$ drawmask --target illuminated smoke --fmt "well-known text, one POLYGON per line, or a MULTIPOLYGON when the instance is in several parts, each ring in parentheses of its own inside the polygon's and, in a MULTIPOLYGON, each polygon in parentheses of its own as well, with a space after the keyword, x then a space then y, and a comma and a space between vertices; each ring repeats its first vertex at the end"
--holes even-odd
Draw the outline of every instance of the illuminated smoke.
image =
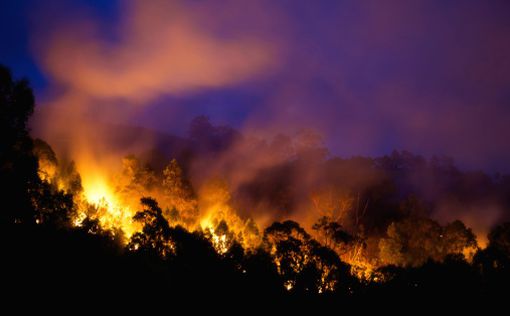
MULTIPOLYGON (((249 34, 233 34, 220 36, 206 28, 222 27, 221 14, 211 14, 205 6, 186 4, 176 1, 132 1, 121 4, 119 23, 105 33, 115 32, 117 41, 111 42, 104 33, 99 21, 93 18, 82 18, 66 21, 40 39, 35 39, 41 65, 53 84, 55 94, 41 108, 35 120, 35 133, 50 142, 60 156, 68 160, 74 160, 81 175, 85 194, 99 199, 101 194, 112 195, 107 192, 98 192, 99 188, 110 182, 112 176, 120 171, 119 164, 121 157, 131 153, 138 153, 150 150, 153 145, 152 134, 134 133, 126 135, 114 125, 136 117, 139 108, 164 95, 178 95, 231 85, 259 76, 276 62, 276 49, 249 34)), ((179 118, 167 118, 171 122, 179 118)))

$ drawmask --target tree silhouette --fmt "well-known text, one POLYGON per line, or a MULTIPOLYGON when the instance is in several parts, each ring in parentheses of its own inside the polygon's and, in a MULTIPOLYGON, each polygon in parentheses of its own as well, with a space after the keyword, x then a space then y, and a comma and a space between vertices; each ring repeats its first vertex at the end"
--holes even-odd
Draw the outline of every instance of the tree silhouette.
POLYGON ((337 290, 341 283, 347 287, 351 282, 347 266, 341 261, 336 253, 331 249, 321 245, 310 236, 298 223, 291 221, 281 222, 274 223, 264 231, 264 245, 268 252, 273 256, 278 272, 282 277, 286 289, 301 293, 320 293, 337 290))
POLYGON ((136 213, 133 219, 143 225, 142 231, 136 233, 132 236, 127 248, 132 251, 144 253, 151 255, 157 255, 166 258, 174 252, 174 245, 170 237, 170 227, 156 201, 151 198, 145 197, 141 199, 141 203, 144 208, 142 211, 136 213))
POLYGON ((265 229, 264 234, 263 241, 266 249, 273 257, 279 273, 284 280, 284 286, 289 290, 295 288, 300 274, 310 262, 308 255, 309 249, 309 241, 311 238, 305 230, 299 226, 299 224, 293 221, 285 221, 281 223, 277 222, 265 229))
POLYGON ((382 238, 379 243, 380 257, 385 264, 395 265, 409 267, 409 266, 416 267, 423 265, 430 259, 440 262, 444 260, 447 255, 451 255, 460 254, 471 259, 477 248, 475 235, 461 222, 456 221, 443 227, 433 220, 426 218, 409 217, 399 222, 395 222, 388 226, 386 238, 382 238))
POLYGON ((353 236, 346 232, 343 228, 338 222, 334 221, 328 216, 322 216, 311 228, 319 233, 321 243, 326 247, 331 248, 335 251, 338 247, 341 253, 347 251, 348 244, 354 240, 353 236))
POLYGON ((31 190, 32 205, 34 206, 36 212, 35 216, 37 225, 38 224, 54 225, 60 227, 65 227, 69 226, 70 221, 76 210, 76 207, 73 199, 73 195, 60 190, 56 186, 45 181, 43 181, 38 186, 31 190))
POLYGON ((510 223, 506 222, 493 228, 489 234, 489 243, 486 249, 478 251, 474 257, 473 261, 473 265, 477 268, 481 275, 484 285, 484 290, 487 296, 497 298, 505 295, 503 290, 507 287, 510 281, 510 223))
POLYGON ((496 227, 489 233, 488 237, 490 242, 489 246, 496 249, 510 258, 510 222, 506 222, 496 227))
POLYGON ((37 162, 33 152, 33 143, 28 133, 27 122, 34 109, 34 98, 31 88, 26 80, 14 80, 9 70, 5 67, 0 65, 0 134, 2 138, 0 145, 0 186, 3 191, 3 197, 0 215, 0 220, 3 224, 24 223, 34 223, 34 209, 31 203, 30 188, 37 185, 39 181, 37 174, 37 162))
POLYGON ((478 249, 476 237, 472 231, 464 225, 464 223, 458 220, 453 222, 446 225, 443 229, 442 239, 441 243, 442 247, 442 250, 445 255, 464 255, 465 259, 471 260, 478 249))
POLYGON ((58 161, 54 152, 49 144, 39 139, 34 139, 34 153, 37 158, 39 168, 38 173, 40 181, 30 189, 31 199, 32 204, 36 212, 35 216, 37 224, 54 225, 58 227, 65 227, 70 225, 71 218, 75 215, 77 208, 74 198, 74 194, 79 194, 82 190, 80 177, 72 163, 65 166, 61 166, 58 161))

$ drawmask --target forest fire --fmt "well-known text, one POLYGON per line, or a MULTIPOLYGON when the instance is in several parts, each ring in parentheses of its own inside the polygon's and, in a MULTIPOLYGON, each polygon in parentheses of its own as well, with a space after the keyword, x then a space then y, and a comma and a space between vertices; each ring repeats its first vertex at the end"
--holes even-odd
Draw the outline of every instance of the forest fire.
POLYGON ((93 183, 88 183, 88 181, 84 181, 83 184, 84 190, 84 194, 88 202, 95 205, 105 204, 113 207, 118 205, 114 196, 111 190, 105 182, 101 180, 98 180, 93 183))
MULTIPOLYGON (((133 169, 141 168, 136 159, 130 157, 124 159, 124 174, 113 174, 109 171, 102 171, 98 168, 83 168, 79 165, 75 166, 84 176, 80 177, 81 188, 75 192, 77 209, 71 220, 74 226, 80 227, 85 219, 97 220, 102 229, 123 234, 124 242, 128 244, 132 235, 141 231, 142 227, 132 219, 140 206, 139 201, 142 197, 151 194, 161 197, 165 197, 164 186, 165 181, 174 185, 174 195, 169 199, 161 198, 169 203, 161 205, 165 208, 165 215, 171 226, 181 225, 191 231, 202 231, 206 234, 219 254, 225 254, 234 242, 238 242, 248 249, 257 247, 260 242, 260 238, 256 224, 252 221, 243 222, 231 209, 227 204, 228 194, 222 186, 215 188, 216 181, 204 191, 207 196, 199 199, 206 201, 205 211, 197 213, 195 209, 186 208, 187 204, 194 204, 185 200, 190 198, 183 187, 181 171, 175 161, 171 162, 172 173, 169 168, 166 173, 168 177, 163 180, 161 185, 154 184, 150 190, 142 186, 136 187, 135 183, 131 182, 141 180, 134 177, 141 171, 133 169)), ((53 172, 51 180, 48 176, 44 181, 52 181, 59 184, 59 188, 67 192, 71 192, 72 188, 65 186, 72 181, 57 173, 53 172)), ((59 167, 40 157, 40 173, 45 175, 59 167)))
MULTIPOLYGON (((106 175, 96 169, 93 171, 79 173, 87 176, 81 178, 82 191, 81 196, 76 202, 78 206, 77 211, 72 220, 75 226, 80 226, 85 218, 97 219, 103 229, 108 230, 121 232, 127 240, 139 229, 132 219, 135 214, 130 205, 122 204, 111 184, 108 181, 106 175)), ((78 170, 82 170, 78 165, 78 170)), ((60 179, 60 183, 65 182, 60 179)))
MULTIPOLYGON (((442 262, 447 254, 460 254, 470 262, 478 248, 474 235, 461 224, 454 223, 444 228, 432 221, 423 219, 407 219, 408 222, 394 222, 388 228, 387 237, 377 238, 365 235, 362 223, 367 213, 368 203, 360 204, 359 193, 352 196, 341 190, 335 201, 333 191, 328 191, 325 199, 315 193, 310 196, 310 207, 317 212, 315 223, 312 228, 313 237, 295 223, 287 227, 271 226, 261 233, 260 226, 251 218, 242 219, 235 211, 232 205, 232 193, 224 180, 212 179, 204 182, 199 190, 194 191, 176 160, 172 160, 159 174, 132 156, 123 158, 121 171, 116 173, 98 168, 81 169, 79 163, 76 167, 81 173, 72 172, 64 173, 56 161, 47 158, 56 156, 46 144, 37 150, 39 161, 39 174, 44 175, 44 181, 57 183, 60 189, 74 194, 77 209, 70 221, 79 228, 86 219, 97 220, 103 230, 122 234, 124 245, 129 245, 134 234, 143 234, 144 223, 134 220, 140 210, 140 198, 155 196, 161 208, 161 215, 170 227, 181 226, 191 232, 203 233, 219 255, 226 255, 236 242, 247 251, 253 251, 261 247, 268 249, 280 274, 285 275, 288 268, 298 274, 310 264, 322 271, 318 289, 321 293, 333 290, 337 281, 330 280, 336 269, 314 257, 311 247, 321 246, 331 250, 350 266, 350 274, 365 282, 383 282, 388 278, 378 269, 388 263, 405 266, 421 265, 430 257, 442 262), (424 238, 423 234, 414 236, 414 225, 426 225, 427 235, 432 231, 438 231, 431 237, 436 239, 419 241, 429 243, 437 250, 427 249, 415 259, 401 257, 402 246, 399 234, 412 234, 405 238, 424 238), (285 259, 285 255, 280 253, 288 242, 300 244, 299 250, 293 250, 290 258, 285 259), (379 243, 376 251, 366 246, 368 242, 375 242, 379 243), (73 187, 68 184, 81 183, 79 187, 73 187), (312 239, 317 237, 318 243, 312 239), (284 237, 290 232, 290 237, 284 237)), ((285 281, 284 287, 289 290, 294 287, 295 280, 291 278, 285 281)), ((136 243, 132 248, 138 250, 140 245, 136 243)))
MULTIPOLYGON (((4 235, 7 288, 17 295, 49 293, 49 284, 87 302, 103 297, 110 300, 115 293, 142 307, 215 297, 221 303, 238 302, 247 307, 265 302, 297 307, 311 303, 329 303, 342 309, 378 299, 392 304, 416 298, 418 306, 458 296, 463 304, 507 293, 510 276, 510 178, 508 171, 509 146, 498 140, 508 132, 508 115, 503 98, 508 81, 508 24, 501 8, 470 3, 444 6, 440 1, 423 4, 378 4, 290 1, 135 1, 101 5, 89 3, 98 11, 71 7, 68 15, 50 6, 32 14, 39 26, 29 46, 35 55, 25 64, 36 90, 24 79, 16 79, 8 68, 0 65, 0 141, 0 232, 4 235)), ((58 294, 51 301, 64 301, 58 294)), ((14 62, 16 75, 21 63, 14 62)))
MULTIPOLYGON (((107 118, 121 113, 105 111, 96 99, 109 104, 125 97, 127 104, 146 104, 163 92, 182 93, 201 87, 224 85, 258 74, 261 69, 272 64, 275 47, 248 38, 217 39, 201 29, 193 14, 180 6, 172 7, 159 3, 145 6, 135 3, 127 7, 133 16, 126 21, 128 41, 104 48, 120 64, 113 67, 99 50, 87 48, 80 52, 81 62, 62 65, 63 59, 81 45, 68 32, 56 32, 44 47, 44 63, 55 77, 70 89, 53 99, 46 116, 41 122, 41 134, 51 142, 67 137, 70 141, 56 146, 58 154, 75 163, 59 163, 49 146, 46 155, 39 155, 40 172, 44 181, 58 183, 58 188, 72 195, 77 208, 72 216, 74 225, 80 226, 85 219, 97 220, 102 229, 123 234, 127 246, 134 235, 145 234, 144 228, 153 223, 144 217, 133 220, 141 211, 168 223, 169 229, 183 227, 187 232, 204 234, 219 255, 227 255, 232 247, 239 245, 248 253, 264 247, 270 251, 281 275, 288 268, 299 274, 308 265, 320 270, 324 281, 336 270, 313 256, 318 247, 325 247, 350 266, 350 273, 365 281, 380 281, 385 278, 377 269, 387 265, 406 267, 421 266, 431 259, 442 263, 448 256, 459 255, 470 261, 477 249, 480 231, 487 232, 498 216, 500 200, 489 195, 467 199, 453 187, 446 187, 452 183, 479 184, 467 174, 451 172, 454 168, 447 159, 429 160, 404 152, 378 158, 361 158, 344 159, 330 156, 321 135, 313 130, 299 130, 295 134, 260 137, 225 126, 214 126, 207 117, 199 116, 190 123, 188 137, 180 144, 157 145, 162 135, 133 132, 96 121, 102 112, 107 118), (478 212, 475 207, 492 203, 496 205, 493 218, 472 230, 454 217, 443 215, 469 207, 478 212), (279 255, 278 245, 286 249, 288 240, 279 232, 271 240, 267 230, 278 221, 295 222, 300 227, 279 227, 285 232, 299 233, 289 241, 300 244, 301 254, 291 250, 279 255), (190 19, 176 19, 171 23, 159 15, 154 19, 147 17, 161 11, 160 6, 190 19), (139 36, 151 30, 153 24, 158 26, 155 30, 165 42, 145 42, 139 36), (181 82, 169 73, 177 67, 186 79, 181 82), (280 263, 291 251, 293 255, 288 267, 281 269, 280 263), (148 207, 140 204, 141 198, 152 198, 157 203, 148 207), (218 63, 212 56, 230 56, 230 63, 218 63), (130 55, 141 44, 149 46, 139 55, 130 55), (175 61, 163 53, 167 50, 175 54, 175 61), (155 78, 149 82, 145 81, 148 70, 155 78), (428 181, 419 181, 413 174, 421 174, 428 181), (68 68, 81 75, 69 77, 68 68), (161 62, 146 64, 147 57, 161 62), (110 82, 117 82, 111 90, 105 89, 110 82), (118 75, 118 69, 125 69, 123 77, 118 75), (198 69, 210 69, 203 76, 198 69), (249 47, 251 54, 243 54, 249 47)), ((123 116, 136 116, 134 107, 123 106, 123 116)), ((88 37, 95 32, 76 27, 88 37)), ((91 39, 99 48, 105 43, 91 39)), ((320 286, 322 291, 333 286, 320 286)))

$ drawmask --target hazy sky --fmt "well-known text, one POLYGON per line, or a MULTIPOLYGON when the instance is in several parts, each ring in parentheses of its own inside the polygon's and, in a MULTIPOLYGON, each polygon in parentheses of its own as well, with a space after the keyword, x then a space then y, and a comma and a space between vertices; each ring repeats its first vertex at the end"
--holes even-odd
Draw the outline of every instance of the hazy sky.
POLYGON ((165 131, 184 133, 188 122, 197 114, 208 114, 214 122, 227 124, 263 135, 311 126, 323 133, 332 152, 343 156, 384 154, 394 149, 405 149, 425 155, 442 154, 453 156, 460 166, 510 172, 510 149, 507 139, 510 135, 510 1, 431 0, 415 1, 301 1, 297 0, 247 1, 62 1, 8 0, 0 2, 0 62, 10 67, 15 75, 29 77, 40 103, 48 107, 59 94, 72 91, 83 96, 97 108, 97 115, 165 131))

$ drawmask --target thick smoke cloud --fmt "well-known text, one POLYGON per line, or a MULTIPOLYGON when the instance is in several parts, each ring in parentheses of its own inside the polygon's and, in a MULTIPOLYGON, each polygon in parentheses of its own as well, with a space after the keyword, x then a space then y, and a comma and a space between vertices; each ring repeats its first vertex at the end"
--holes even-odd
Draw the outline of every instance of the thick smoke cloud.
POLYGON ((95 97, 120 98, 125 101, 144 105, 129 122, 171 132, 183 132, 192 118, 200 114, 210 115, 213 120, 271 135, 282 130, 295 130, 304 126, 320 129, 333 153, 347 156, 359 154, 376 155, 390 152, 393 148, 406 149, 426 155, 443 154, 453 156, 462 167, 508 172, 506 162, 510 156, 502 136, 509 133, 506 85, 509 79, 508 3, 504 1, 485 3, 477 1, 413 1, 315 2, 279 1, 171 2, 121 2, 113 17, 103 18, 71 19, 58 24, 56 35, 36 34, 36 52, 52 82, 95 97), (179 120, 166 119, 177 116, 179 120))
POLYGON ((122 7, 120 22, 116 27, 117 38, 113 41, 105 37, 100 28, 93 20, 79 21, 59 27, 44 44, 42 62, 50 77, 60 84, 68 88, 93 97, 106 98, 124 98, 129 101, 136 100, 144 103, 163 94, 181 94, 205 88, 215 88, 239 82, 258 74, 276 60, 275 51, 263 42, 247 35, 234 34, 222 37, 217 34, 211 34, 204 26, 211 17, 200 7, 195 10, 175 1, 130 1, 122 7))
POLYGON ((265 106, 255 110, 248 120, 256 128, 306 125, 322 129, 333 152, 343 155, 388 153, 396 147, 427 155, 444 154, 452 156, 464 167, 508 171, 507 161, 510 156, 502 136, 509 133, 508 95, 504 88, 508 82, 510 47, 508 39, 508 3, 501 1, 482 3, 478 1, 402 1, 322 2, 312 5, 308 2, 293 1, 288 7, 292 22, 288 37, 292 48, 287 65, 275 87, 266 93, 265 106))
MULTIPOLYGON (((55 13, 51 9, 42 9, 36 20, 39 26, 34 39, 34 46, 41 66, 52 83, 50 95, 37 114, 34 124, 35 134, 44 138, 54 145, 59 153, 68 156, 72 159, 90 162, 113 160, 126 153, 147 150, 153 145, 152 135, 137 135, 130 141, 118 143, 121 132, 110 125, 133 123, 137 125, 145 125, 139 119, 139 109, 164 96, 188 95, 200 91, 234 85, 263 75, 264 71, 275 66, 278 60, 277 46, 262 39, 248 29, 231 30, 232 23, 238 23, 228 19, 228 12, 216 12, 217 8, 208 3, 188 3, 177 1, 130 1, 120 3, 118 9, 119 15, 115 22, 107 24, 98 16, 71 11, 67 18, 59 14, 56 22, 51 20, 55 13)), ((244 9, 250 10, 252 18, 264 18, 256 6, 250 5, 244 9)), ((177 117, 165 116, 168 125, 181 120, 177 117)), ((59 7, 57 12, 62 12, 63 8, 59 7)))

